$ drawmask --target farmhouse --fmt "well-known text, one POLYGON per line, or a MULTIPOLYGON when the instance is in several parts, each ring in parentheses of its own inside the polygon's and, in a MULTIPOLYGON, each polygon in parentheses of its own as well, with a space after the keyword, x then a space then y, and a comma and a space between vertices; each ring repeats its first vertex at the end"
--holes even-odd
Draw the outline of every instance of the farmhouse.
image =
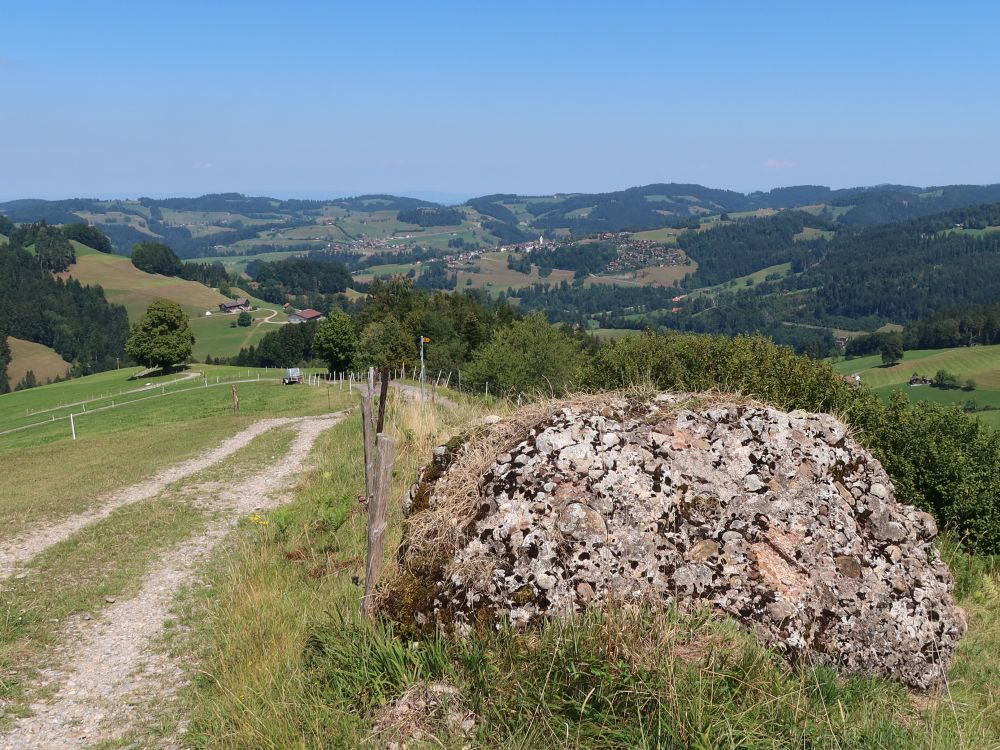
POLYGON ((289 315, 288 322, 292 324, 322 320, 325 316, 321 313, 313 309, 306 309, 297 311, 289 315))
POLYGON ((250 309, 250 302, 245 298, 238 298, 238 299, 231 301, 218 304, 220 311, 224 313, 228 313, 250 309))

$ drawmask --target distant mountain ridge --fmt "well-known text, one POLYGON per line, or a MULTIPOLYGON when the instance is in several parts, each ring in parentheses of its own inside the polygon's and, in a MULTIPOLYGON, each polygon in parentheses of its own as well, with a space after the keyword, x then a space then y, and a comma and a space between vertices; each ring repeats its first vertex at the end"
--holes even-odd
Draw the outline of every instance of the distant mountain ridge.
MULTIPOLYGON (((926 187, 889 185, 835 189, 818 185, 799 185, 747 193, 687 183, 658 183, 602 193, 565 193, 530 196, 505 193, 480 196, 453 207, 463 213, 467 229, 478 228, 494 244, 514 243, 536 238, 541 233, 568 236, 694 226, 698 219, 711 215, 761 213, 800 208, 841 226, 852 228, 908 220, 956 209, 1000 201, 1000 184, 926 187)), ((191 198, 104 200, 81 198, 59 200, 23 199, 0 203, 0 212, 16 222, 46 221, 53 224, 87 221, 107 232, 119 254, 128 254, 135 243, 156 239, 171 245, 182 258, 217 255, 235 246, 248 255, 246 245, 265 244, 268 238, 291 229, 313 227, 346 215, 362 221, 402 221, 399 232, 405 232, 405 219, 416 209, 442 208, 442 203, 385 194, 362 195, 332 200, 279 199, 235 193, 220 193, 191 198)), ((304 249, 318 249, 321 242, 338 240, 301 233, 304 249)), ((344 245, 360 235, 345 233, 340 240, 344 245)))

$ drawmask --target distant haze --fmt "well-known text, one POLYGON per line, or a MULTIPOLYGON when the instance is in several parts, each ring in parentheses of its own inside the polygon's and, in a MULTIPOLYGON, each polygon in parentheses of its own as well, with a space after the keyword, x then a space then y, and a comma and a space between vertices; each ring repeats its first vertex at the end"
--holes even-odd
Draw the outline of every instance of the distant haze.
POLYGON ((352 4, 234 2, 150 4, 92 4, 61 1, 7 4, 0 43, 0 145, 0 199, 190 195, 226 191, 296 197, 335 197, 364 193, 406 194, 449 203, 484 193, 600 192, 656 182, 690 182, 745 191, 795 184, 868 185, 888 182, 923 185, 999 182, 1000 53, 995 42, 1000 6, 987 3, 684 3, 511 2, 484 6, 456 2, 352 4))

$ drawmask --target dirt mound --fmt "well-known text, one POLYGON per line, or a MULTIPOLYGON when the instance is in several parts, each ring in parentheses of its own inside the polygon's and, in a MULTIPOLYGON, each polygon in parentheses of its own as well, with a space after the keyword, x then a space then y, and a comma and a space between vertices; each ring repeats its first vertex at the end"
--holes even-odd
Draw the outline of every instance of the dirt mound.
POLYGON ((505 621, 524 626, 552 616, 566 616, 602 602, 713 607, 754 628, 766 642, 795 658, 835 664, 848 671, 887 674, 912 687, 929 688, 939 683, 965 629, 964 614, 953 603, 951 574, 930 544, 937 532, 932 516, 895 501, 891 482, 879 462, 850 437, 844 425, 830 415, 782 412, 762 405, 723 397, 662 394, 648 401, 591 397, 535 410, 483 427, 463 443, 440 448, 410 495, 412 503, 398 571, 383 592, 386 613, 420 629, 441 624, 460 632, 505 621))

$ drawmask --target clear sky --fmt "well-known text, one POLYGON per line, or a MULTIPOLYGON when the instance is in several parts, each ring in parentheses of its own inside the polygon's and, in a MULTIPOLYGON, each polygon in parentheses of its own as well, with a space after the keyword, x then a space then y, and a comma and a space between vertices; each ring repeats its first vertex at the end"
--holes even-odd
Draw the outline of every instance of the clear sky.
POLYGON ((0 23, 0 197, 107 197, 189 195, 219 191, 310 197, 370 192, 437 193, 454 196, 501 192, 601 191, 654 182, 679 181, 745 190, 806 183, 845 186, 894 182, 919 185, 1000 182, 1000 4, 993 2, 746 2, 587 2, 254 2, 35 2, 5 2, 0 23))

